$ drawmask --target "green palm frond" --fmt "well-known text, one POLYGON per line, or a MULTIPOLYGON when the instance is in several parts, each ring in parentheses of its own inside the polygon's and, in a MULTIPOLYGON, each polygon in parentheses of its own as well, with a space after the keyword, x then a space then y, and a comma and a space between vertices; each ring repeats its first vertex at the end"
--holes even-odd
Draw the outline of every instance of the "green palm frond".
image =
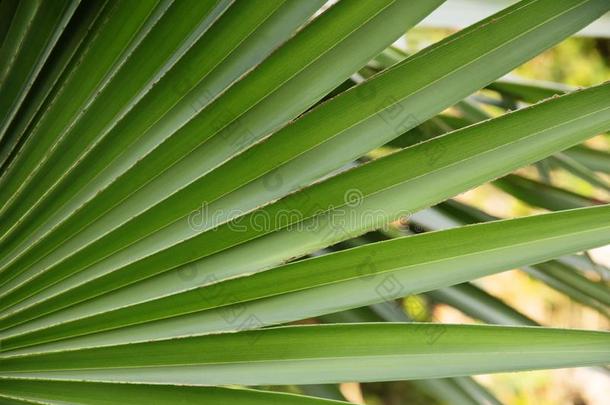
POLYGON ((610 362, 610 333, 602 331, 545 328, 470 281, 518 267, 561 292, 608 316, 609 285, 591 279, 583 251, 610 243, 610 204, 601 196, 608 194, 609 155, 582 143, 610 129, 610 82, 580 90, 557 84, 513 79, 504 75, 609 12, 608 0, 522 0, 410 56, 391 44, 433 12, 444 0, 342 0, 328 7, 323 0, 57 0, 0 0, 0 403, 88 404, 141 403, 337 404, 346 402, 297 394, 326 391, 296 384, 417 380, 413 386, 440 401, 460 403, 501 403, 468 375, 562 367, 602 366, 610 362), (529 206, 556 212, 502 220, 451 198, 488 182, 529 206), (415 322, 394 302, 415 293, 450 305, 489 325, 450 325, 434 322, 415 322), (576 177, 595 190, 595 196, 581 194, 553 181, 555 169, 576 177), (513 171, 533 164, 541 174, 539 180, 513 171), (405 227, 406 218, 421 227, 416 235, 405 227), (260 388, 289 385, 288 394, 260 388), (294 325, 306 319, 316 325, 294 325))

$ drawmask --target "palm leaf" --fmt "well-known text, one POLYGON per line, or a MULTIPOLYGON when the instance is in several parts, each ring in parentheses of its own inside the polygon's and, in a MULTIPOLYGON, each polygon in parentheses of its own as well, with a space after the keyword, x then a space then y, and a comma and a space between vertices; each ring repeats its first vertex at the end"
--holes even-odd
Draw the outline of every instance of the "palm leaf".
POLYGON ((92 379, 97 381, 162 382, 197 385, 203 379, 208 384, 238 384, 249 385, 333 382, 354 380, 367 381, 456 376, 471 374, 599 364, 610 361, 609 334, 601 332, 539 328, 462 325, 369 323, 357 324, 281 327, 231 334, 213 335, 156 342, 3 358, 0 371, 4 377, 63 379, 92 379))
POLYGON ((145 0, 29 1, 0 0, 0 291, 0 403, 179 403, 232 401, 245 404, 328 404, 344 402, 290 394, 216 385, 271 386, 346 382, 421 380, 413 385, 441 400, 463 403, 500 402, 467 375, 496 372, 601 365, 610 362, 608 332, 544 328, 468 281, 521 266, 553 287, 603 312, 609 303, 607 286, 588 279, 575 253, 610 243, 610 205, 555 185, 551 171, 558 167, 607 192, 605 153, 582 145, 585 140, 610 129, 610 83, 578 91, 561 85, 500 79, 517 66, 587 26, 610 9, 607 0, 522 0, 410 56, 390 45, 444 2, 403 0, 341 1, 327 8, 322 1, 145 0), (500 221, 473 208, 446 199, 488 182, 533 206, 562 211, 500 221), (452 305, 480 320, 512 326, 418 324, 389 302, 419 292, 452 305), (395 229, 412 213, 414 221, 437 231, 413 235, 395 229), (538 165, 544 181, 510 173, 527 165, 538 165), (277 326, 310 318, 307 322, 344 322, 336 325, 277 326), (532 105, 491 118, 487 104, 506 109, 532 105))

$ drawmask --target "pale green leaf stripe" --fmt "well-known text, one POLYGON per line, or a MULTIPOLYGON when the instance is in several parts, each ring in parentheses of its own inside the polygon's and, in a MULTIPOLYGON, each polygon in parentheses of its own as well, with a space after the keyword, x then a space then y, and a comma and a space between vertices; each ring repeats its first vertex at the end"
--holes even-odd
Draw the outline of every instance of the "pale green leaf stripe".
MULTIPOLYGON (((292 168, 288 167, 287 173, 280 173, 284 175, 289 173, 291 176, 298 175, 299 183, 289 185, 292 187, 298 186, 303 180, 314 178, 318 175, 322 174, 330 169, 327 164, 326 166, 321 163, 321 159, 326 159, 330 153, 332 158, 339 157, 333 155, 341 153, 341 154, 346 155, 347 149, 338 147, 338 142, 345 142, 354 147, 361 148, 367 147, 368 149, 367 143, 374 142, 378 142, 377 137, 364 136, 370 132, 367 130, 372 128, 359 127, 359 130, 355 132, 351 130, 341 134, 342 138, 337 141, 335 145, 325 145, 328 149, 325 154, 320 154, 319 150, 302 159, 297 159, 292 168), (315 167, 322 173, 312 173, 302 169, 305 162, 309 162, 307 166, 312 170, 311 167, 315 167), (334 150, 336 152, 329 152, 334 150)), ((346 107, 345 102, 348 106, 358 99, 362 100, 362 94, 358 93, 358 88, 344 97, 338 97, 333 104, 329 103, 326 107, 333 106, 333 108, 320 108, 323 112, 316 114, 308 114, 305 118, 309 117, 306 125, 299 126, 299 131, 306 131, 305 133, 309 136, 313 137, 317 134, 322 132, 319 124, 321 119, 330 120, 330 125, 322 128, 328 129, 330 132, 326 134, 322 134, 319 138, 313 138, 315 142, 323 142, 326 138, 335 134, 333 131, 340 130, 345 125, 351 122, 353 125, 353 117, 348 119, 349 122, 341 123, 339 128, 334 127, 340 120, 339 118, 347 117, 347 114, 342 114, 339 112, 346 107)), ((486 30, 491 29, 495 29, 501 26, 506 30, 508 26, 514 30, 514 20, 506 21, 506 27, 498 22, 491 24, 484 24, 476 29, 470 30, 473 32, 472 37, 462 33, 461 40, 465 35, 468 40, 463 44, 457 40, 442 44, 445 48, 441 46, 433 47, 434 49, 445 50, 448 48, 448 44, 455 42, 460 44, 465 47, 468 45, 469 49, 472 47, 469 41, 479 41, 483 38, 494 37, 486 30)), ((396 136, 393 132, 394 130, 384 119, 383 114, 375 114, 371 117, 367 114, 378 112, 380 108, 384 108, 384 106, 379 106, 377 98, 373 97, 373 100, 367 100, 367 106, 366 111, 362 111, 359 113, 364 113, 366 118, 373 118, 369 121, 374 124, 377 130, 375 134, 382 134, 378 131, 383 129, 387 132, 386 136, 396 136)), ((392 91, 395 91, 396 87, 395 85, 396 79, 395 75, 413 78, 413 75, 402 75, 408 71, 402 71, 397 68, 389 71, 394 72, 392 77, 386 75, 379 76, 379 80, 375 80, 369 83, 368 87, 362 87, 362 89, 369 89, 364 92, 378 94, 382 99, 380 91, 384 87, 380 81, 390 78, 392 79, 392 91)), ((440 74, 442 78, 446 73, 447 68, 450 72, 457 68, 453 65, 446 66, 448 62, 453 61, 453 59, 446 60, 441 62, 441 60, 436 60, 438 55, 436 55, 444 52, 436 52, 428 51, 423 54, 430 56, 434 62, 431 65, 437 67, 442 67, 440 74)), ((407 60, 403 66, 407 70, 412 68, 418 71, 422 71, 422 67, 420 63, 432 62, 425 57, 416 57, 411 60, 407 60)), ((563 13, 555 10, 554 12, 559 13, 561 17, 559 18, 555 15, 555 20, 553 20, 553 29, 566 29, 566 24, 562 19, 564 16, 566 5, 562 3, 561 5, 563 13)), ((492 44, 488 44, 494 52, 489 53, 489 49, 487 56, 491 57, 492 54, 494 58, 501 58, 507 55, 514 55, 514 52, 501 52, 496 48, 500 45, 493 43, 492 44)), ((414 81, 409 79, 407 88, 402 90, 407 92, 407 93, 415 91, 422 85, 426 86, 425 81, 423 83, 411 83, 414 81), (416 87, 410 85, 412 84, 416 87)), ((529 48, 535 41, 529 40, 525 44, 520 42, 524 38, 520 38, 518 44, 511 43, 512 46, 524 47, 531 50, 529 52, 535 53, 536 51, 529 48)), ((412 108, 418 108, 426 103, 421 103, 421 97, 415 97, 413 98, 408 98, 409 102, 413 104, 412 108), (418 103, 414 103, 414 99, 419 100, 418 103)), ((442 85, 452 85, 452 83, 467 83, 467 85, 471 85, 473 81, 471 77, 467 80, 457 80, 457 77, 454 81, 449 80, 442 85)), ((438 92, 434 92, 436 93, 428 95, 434 98, 434 103, 431 98, 430 103, 433 107, 428 108, 442 108, 436 99, 438 92)), ((287 129, 285 138, 279 144, 286 142, 294 143, 294 136, 290 137, 286 135, 296 135, 287 129)), ((511 40, 515 41, 515 36, 512 32, 504 33, 500 41, 507 41, 509 37, 511 40), (505 33, 507 38, 503 38, 505 33)), ((508 13, 508 17, 515 18, 516 21, 522 21, 523 17, 516 11, 512 10, 512 14, 508 13)), ((586 9, 587 12, 597 12, 594 7, 589 5, 580 10, 586 9)), ((546 7, 535 2, 536 7, 540 7, 544 10, 540 12, 548 12, 548 4, 546 7)), ((188 227, 183 222, 182 232, 178 235, 183 235, 181 238, 184 238, 184 229, 188 231, 188 227)), ((275 197, 268 195, 272 194, 267 191, 266 196, 263 202, 268 201, 269 197, 273 198, 277 198, 277 194, 275 197)), ((389 99, 388 103, 392 103, 394 95, 387 93, 389 99)), ((95 260, 90 251, 86 256, 87 260, 91 259, 95 260)), ((477 79, 485 80, 482 76, 479 71, 476 76, 477 79)), ((291 158, 294 156, 294 152, 290 152, 287 158, 291 158)), ((172 210, 166 210, 165 213, 173 213, 171 215, 176 211, 172 210)), ((207 198, 203 198, 199 195, 200 201, 205 200, 210 200, 207 198)), ((570 21, 571 23, 579 19, 572 18, 570 21)), ((540 41, 541 36, 537 35, 535 38, 540 41)), ((94 254, 98 254, 99 249, 94 250, 94 254)), ((459 63, 469 63, 462 61, 457 61, 459 67, 459 63)), ((360 107, 366 103, 359 102, 360 107)), ((474 66, 468 66, 474 68, 479 66, 475 64, 474 66)), ((307 147, 311 148, 317 143, 313 143, 314 144, 307 147)), ((545 46, 538 43, 537 47, 545 46)), ((409 110, 402 109, 406 114, 409 110)), ((270 139, 272 140, 277 137, 278 134, 270 139)), ((468 89, 459 91, 473 91, 468 89)), ((304 135, 301 139, 308 139, 304 135)), ((20 266, 21 270, 27 266, 20 266)), ((364 150, 362 150, 354 154, 356 155, 364 150)), ((518 63, 515 59, 512 63, 518 63)), ((494 72, 490 72, 490 76, 492 76, 494 72)), ((249 171, 253 171, 252 170, 249 165, 249 171)), ((553 3, 554 6, 560 3, 553 3)), ((427 67, 431 63, 426 63, 427 67)), ((345 155, 340 158, 345 159, 345 155)), ((346 156, 351 159, 352 156, 346 156)), ((328 159, 329 162, 334 159, 328 159)), ((262 167, 264 168, 268 167, 268 165, 262 167)), ((101 204, 102 200, 97 202, 101 204)), ((139 253, 140 257, 143 253, 139 253)), ((488 67, 488 62, 485 67, 488 67)), ((383 91, 390 91, 386 89, 383 91)), ((368 145, 372 147, 375 145, 368 145)), ((267 171, 271 169, 264 169, 267 171)), ((275 194, 280 193, 276 191, 275 194)), ((605 3, 603 7, 606 7, 605 3)), ((551 41, 548 38, 547 41, 551 41)), ((462 48, 456 48, 457 50, 462 48)), ((453 73, 459 72, 459 70, 455 72, 453 73)), ((385 102, 385 99, 381 100, 385 102)), ((229 178, 227 175, 225 178, 229 178)), ((285 178, 291 178, 290 176, 285 178)), ((260 205, 260 202, 256 203, 260 205)), ((29 274, 35 274, 34 272, 29 274)), ((269 143, 267 142, 263 144, 269 143)))
MULTIPOLYGON (((420 144, 318 184, 245 216, 239 221, 247 227, 243 232, 234 232, 234 224, 229 223, 124 267, 122 271, 111 273, 70 290, 58 290, 58 295, 22 311, 7 315, 0 322, 4 328, 117 288, 253 239, 288 225, 274 223, 264 229, 252 227, 261 211, 267 218, 278 218, 282 212, 300 212, 299 220, 316 224, 312 231, 305 227, 297 232, 284 231, 275 232, 276 244, 274 249, 286 258, 298 256, 376 227, 405 213, 423 208, 569 146, 582 140, 610 125, 609 84, 559 98, 420 144), (340 207, 346 204, 344 194, 356 186, 364 199, 359 206, 338 209, 313 217, 329 207, 340 207), (342 228, 333 227, 341 217, 345 223, 342 228), (362 218, 351 223, 345 218, 362 218)), ((250 169, 237 165, 236 170, 216 179, 209 177, 214 182, 200 185, 203 190, 213 189, 216 184, 226 184, 230 179, 242 177, 240 173, 269 164, 268 153, 249 154, 250 169)), ((169 286, 178 290, 188 288, 186 282, 171 275, 162 282, 163 289, 169 286)), ((52 272, 43 273, 39 290, 45 287, 44 278, 61 276, 61 267, 52 272)), ((14 290, 12 299, 21 298, 36 292, 25 285, 19 297, 19 290, 14 290)), ((154 297, 156 289, 152 288, 143 296, 154 297)), ((234 267, 225 265, 228 277, 234 267)), ((8 305, 11 293, 3 297, 8 305)), ((142 299, 142 295, 133 295, 132 299, 142 299)), ((259 146, 273 145, 267 141, 259 146)), ((277 157, 282 152, 275 149, 277 157)))
POLYGON ((2 404, 11 405, 35 404, 38 405, 49 405, 45 403, 38 401, 31 401, 13 397, 6 396, 0 394, 0 399, 2 400, 2 404))
POLYGON ((316 1, 304 2, 285 2, 271 16, 268 11, 276 8, 274 3, 266 3, 264 8, 250 2, 239 2, 210 27, 192 47, 118 123, 92 149, 87 155, 67 172, 53 186, 43 187, 45 194, 4 236, 0 244, 5 253, 0 263, 4 265, 81 206, 86 201, 135 163, 173 131, 186 122, 227 86, 254 65, 260 62, 292 33, 315 9, 316 1))
POLYGON ((141 405, 214 404, 225 403, 243 405, 322 405, 347 404, 347 402, 323 399, 283 393, 256 390, 218 387, 205 387, 169 385, 122 384, 81 382, 55 381, 37 381, 17 379, 0 379, 0 394, 33 401, 42 401, 46 404, 100 405, 119 404, 141 405))
POLYGON ((70 30, 64 31, 45 66, 27 97, 27 103, 23 104, 19 113, 14 119, 7 134, 0 148, 0 170, 10 161, 25 133, 37 114, 47 108, 53 97, 54 92, 58 92, 59 84, 70 69, 69 65, 73 63, 82 44, 88 36, 87 31, 95 29, 95 25, 100 23, 99 18, 103 10, 109 3, 105 0, 89 1, 77 10, 70 24, 70 30))
MULTIPOLYGON (((182 159, 184 154, 215 134, 216 147, 206 144, 199 147, 199 153, 206 155, 206 159, 193 155, 175 165, 153 184, 148 186, 134 198, 123 201, 119 208, 78 237, 90 241, 140 212, 142 204, 150 205, 163 196, 206 171, 207 160, 211 168, 238 150, 299 114, 322 96, 402 33, 404 29, 424 17, 438 3, 433 2, 415 7, 409 2, 379 3, 341 2, 316 19, 251 73, 234 85, 212 104, 132 169, 88 204, 66 223, 54 230, 51 240, 37 247, 42 249, 26 258, 26 265, 13 263, 20 272, 26 269, 27 265, 105 212, 126 196, 174 163, 182 159), (307 97, 298 99, 292 96, 296 92, 307 97), (338 69, 328 69, 331 63, 338 69), (295 49, 300 58, 295 59, 295 49), (225 132, 217 133, 223 127, 225 132), (210 128, 206 132, 200 128, 210 128)), ((73 251, 83 243, 77 240, 75 246, 64 245, 61 250, 73 251)))
POLYGON ((433 324, 370 323, 366 324, 282 327, 242 332, 119 346, 4 358, 0 364, 0 376, 108 381, 172 383, 200 385, 242 384, 247 385, 324 383, 350 381, 382 381, 459 376, 477 374, 551 368, 603 365, 610 362, 610 333, 604 332, 528 327, 513 327, 433 324))
MULTIPOLYGON (((0 341, 1 349, 5 351, 65 338, 133 325, 133 327, 91 337, 100 344, 112 344, 116 342, 112 337, 129 341, 181 335, 187 332, 174 328, 175 320, 169 318, 184 315, 178 322, 190 328, 188 334, 234 329, 239 326, 229 320, 236 314, 245 310, 257 321, 248 327, 277 322, 285 322, 396 298, 448 286, 527 264, 536 263, 567 253, 602 245, 610 241, 610 205, 487 223, 394 239, 292 263, 250 276, 240 277, 217 283, 218 275, 210 271, 204 275, 205 285, 176 295, 171 295, 128 307, 6 338, 0 341), (203 318, 224 317, 225 322, 195 320, 200 311, 203 318), (270 313, 268 303, 275 300, 277 304, 270 313), (266 309, 256 310, 257 304, 256 300, 266 309), (157 320, 141 328, 136 325, 157 320)), ((41 348, 71 347, 81 344, 77 339, 41 348)), ((110 299, 118 305, 118 301, 111 294, 110 299)), ((42 349, 34 346, 33 352, 42 349)))
MULTIPOLYGON (((124 115, 135 101, 152 88, 161 75, 172 65, 184 42, 188 42, 205 16, 212 10, 218 0, 208 0, 192 3, 185 1, 176 1, 172 3, 137 33, 137 40, 132 41, 123 61, 107 80, 85 104, 84 108, 75 115, 69 117, 69 121, 58 120, 53 126, 39 129, 36 145, 52 145, 41 157, 35 149, 22 158, 19 165, 13 170, 2 186, 6 193, 12 194, 10 200, 5 203, 0 212, 9 224, 14 224, 21 216, 53 183, 42 180, 56 178, 73 165, 91 145, 99 141, 107 126, 124 115)), ((5 234, 7 226, 1 226, 0 234, 5 234)), ((280 3, 276 1, 266 3, 277 7, 280 3)), ((89 59, 97 60, 96 55, 90 55, 89 59)), ((124 7, 133 7, 129 3, 124 7)))
MULTIPOLYGON (((3 69, 11 69, 0 80, 0 140, 4 141, 9 126, 23 102, 51 52, 79 4, 81 0, 71 0, 43 1, 35 0, 28 2, 38 6, 34 18, 25 25, 27 32, 17 43, 16 53, 7 59, 1 59, 5 65, 3 69)), ((18 7, 29 7, 25 3, 18 7)))

